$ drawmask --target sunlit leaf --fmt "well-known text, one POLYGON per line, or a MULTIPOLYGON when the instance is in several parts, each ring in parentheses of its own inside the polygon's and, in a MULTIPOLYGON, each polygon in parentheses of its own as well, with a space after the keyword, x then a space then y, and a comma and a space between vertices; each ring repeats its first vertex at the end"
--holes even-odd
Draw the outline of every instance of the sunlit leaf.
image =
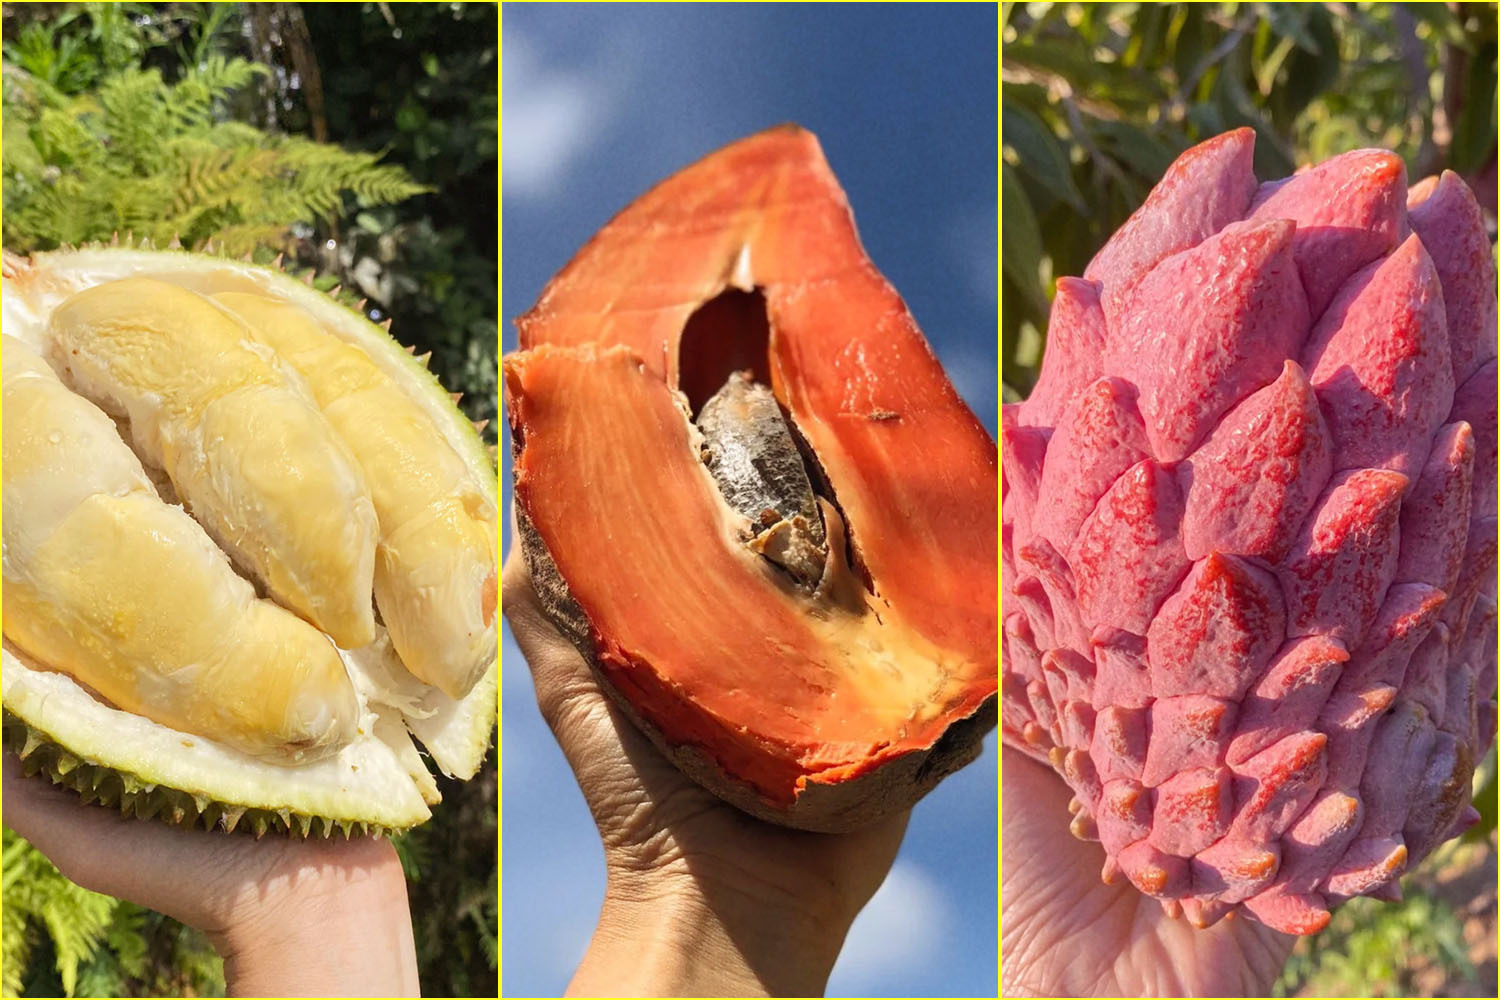
POLYGON ((1294 49, 1295 43, 1292 38, 1281 38, 1262 63, 1256 67, 1255 74, 1258 90, 1262 96, 1268 96, 1287 58, 1294 49))
POLYGON ((1163 100, 1165 95, 1158 82, 1146 75, 1137 73, 1121 65, 1094 59, 1089 49, 1043 41, 1019 41, 1006 46, 1003 63, 1027 68, 1034 72, 1064 78, 1079 93, 1107 95, 1108 99, 1117 103, 1144 103, 1163 100))

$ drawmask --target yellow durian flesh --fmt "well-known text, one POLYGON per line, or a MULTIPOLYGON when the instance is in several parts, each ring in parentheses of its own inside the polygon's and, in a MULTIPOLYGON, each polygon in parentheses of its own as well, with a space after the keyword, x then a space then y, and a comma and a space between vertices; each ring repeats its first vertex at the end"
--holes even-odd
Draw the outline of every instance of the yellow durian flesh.
POLYGON ((8 573, 12 561, 29 561, 37 546, 51 537, 61 519, 88 496, 102 492, 118 495, 153 489, 136 455, 121 441, 115 424, 97 408, 68 392, 47 363, 24 343, 7 335, 0 350, 5 398, 3 427, 4 449, 4 558, 8 573), (87 475, 79 475, 79 456, 87 456, 87 475))
POLYGON ((321 632, 271 602, 259 599, 195 521, 180 509, 162 502, 108 415, 64 386, 43 359, 22 342, 4 338, 4 630, 7 641, 47 666, 67 673, 121 709, 185 732, 204 736, 273 763, 296 764, 332 755, 355 738, 361 712, 355 690, 338 652, 321 632))
POLYGON ((398 654, 410 673, 457 699, 468 692, 493 660, 496 641, 495 507, 482 495, 461 457, 437 436, 431 419, 360 349, 328 336, 306 313, 292 305, 251 293, 223 292, 213 298, 243 320, 251 334, 299 372, 337 433, 366 472, 380 529, 374 577, 375 600, 398 654))
POLYGON ((376 520, 363 474, 302 387, 275 362, 274 355, 252 343, 241 324, 198 292, 149 278, 129 277, 84 288, 53 309, 48 329, 51 358, 74 389, 110 412, 128 418, 136 447, 145 458, 165 471, 197 520, 283 604, 302 615, 348 649, 365 645, 375 637, 372 603, 376 520))

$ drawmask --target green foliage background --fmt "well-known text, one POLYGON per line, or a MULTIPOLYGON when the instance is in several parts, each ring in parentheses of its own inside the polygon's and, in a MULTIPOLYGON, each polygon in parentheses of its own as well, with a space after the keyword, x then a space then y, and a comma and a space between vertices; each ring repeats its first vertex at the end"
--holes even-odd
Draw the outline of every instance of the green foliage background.
MULTIPOLYGON (((339 285, 378 322, 390 317, 395 338, 433 355, 431 366, 446 385, 465 394, 462 405, 473 420, 493 420, 497 412, 497 7, 490 3, 354 4, 6 4, 4 8, 4 246, 22 252, 134 233, 164 246, 173 238, 267 261, 283 253, 290 268, 316 272, 319 287, 339 285)), ((26 841, 5 830, 3 862, 3 994, 50 996, 223 995, 223 966, 202 935, 156 913, 75 887, 26 841)), ((431 822, 396 841, 408 881, 423 989, 427 995, 495 996, 497 987, 497 776, 494 750, 479 776, 467 784, 438 777, 444 801, 431 822)))
MULTIPOLYGON (((1256 176, 1268 180, 1350 149, 1377 145, 1400 153, 1413 180, 1450 168, 1467 177, 1493 219, 1496 181, 1496 6, 1491 3, 1216 3, 1003 3, 1002 8, 1002 389, 1006 403, 1024 398, 1037 378, 1054 279, 1082 273, 1092 255, 1141 202, 1172 160, 1190 145, 1239 125, 1256 129, 1256 176)), ((1337 911, 1328 931, 1298 944, 1275 995, 1358 996, 1494 995, 1494 940, 1480 946, 1488 967, 1476 970, 1463 936, 1463 918, 1477 916, 1494 938, 1496 758, 1493 746, 1475 774, 1475 795, 1483 819, 1460 841, 1444 845, 1407 880, 1407 899, 1399 906, 1359 899, 1337 911), (1461 862, 1485 873, 1466 913, 1457 912, 1443 878, 1461 862)))

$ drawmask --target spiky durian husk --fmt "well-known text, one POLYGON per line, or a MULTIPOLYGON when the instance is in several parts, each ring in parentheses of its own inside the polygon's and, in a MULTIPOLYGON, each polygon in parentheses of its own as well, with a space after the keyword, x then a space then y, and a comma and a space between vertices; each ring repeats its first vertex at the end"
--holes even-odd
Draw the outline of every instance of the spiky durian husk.
POLYGON ((141 819, 157 818, 182 827, 251 832, 258 838, 269 832, 328 837, 338 830, 347 838, 360 835, 387 836, 405 829, 357 820, 315 816, 285 808, 274 810, 219 803, 205 793, 194 794, 156 784, 138 774, 80 758, 42 732, 7 712, 4 716, 4 748, 21 759, 26 776, 41 775, 78 793, 85 803, 95 803, 141 819))

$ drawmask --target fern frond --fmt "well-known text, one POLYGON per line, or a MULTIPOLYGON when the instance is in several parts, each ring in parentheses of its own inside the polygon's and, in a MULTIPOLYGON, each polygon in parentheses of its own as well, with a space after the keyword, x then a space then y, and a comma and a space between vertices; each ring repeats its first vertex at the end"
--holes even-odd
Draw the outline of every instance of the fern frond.
POLYGON ((499 964, 499 950, 497 909, 494 900, 490 899, 479 912, 472 915, 477 931, 475 936, 490 968, 497 969, 499 964))
POLYGON ((31 131, 32 138, 45 161, 59 170, 78 169, 102 163, 105 159, 105 152, 101 147, 97 138, 89 129, 84 118, 61 109, 47 108, 42 111, 36 125, 31 131))
POLYGON ((284 246, 291 240, 291 227, 274 224, 248 223, 244 224, 231 224, 218 227, 213 238, 215 246, 222 246, 226 256, 238 258, 259 248, 284 246))
POLYGON ((110 923, 117 900, 82 888, 63 880, 41 909, 39 916, 47 928, 57 953, 57 968, 67 995, 71 997, 75 995, 78 967, 93 956, 110 923))
MULTIPOLYGON (((110 925, 120 901, 82 888, 64 878, 44 855, 7 828, 3 859, 3 897, 0 902, 4 917, 0 930, 4 935, 3 954, 7 972, 13 967, 23 974, 27 958, 34 944, 34 923, 44 925, 54 945, 57 969, 67 995, 74 996, 79 966, 93 956, 110 925)), ((4 980, 5 989, 19 991, 20 981, 4 980)))
POLYGON ((167 106, 181 130, 190 131, 206 128, 214 122, 214 103, 250 83, 256 76, 269 74, 266 67, 237 57, 230 59, 216 53, 209 56, 202 65, 188 71, 184 76, 167 94, 167 106))
POLYGON ((121 901, 114 914, 111 924, 106 933, 105 942, 118 960, 122 971, 127 975, 138 978, 145 973, 148 963, 148 949, 144 929, 148 911, 134 903, 121 901))
POLYGON ((7 148, 6 161, 22 174, 39 175, 46 163, 36 145, 31 138, 30 131, 23 122, 13 118, 3 121, 3 138, 0 138, 0 144, 7 148))
POLYGON ((29 920, 26 912, 12 905, 7 900, 0 914, 0 990, 6 998, 18 996, 28 961, 36 942, 36 932, 29 920))
POLYGON ((379 163, 379 154, 350 151, 298 137, 269 135, 243 123, 221 120, 224 99, 268 70, 259 64, 212 54, 174 85, 165 83, 159 70, 130 67, 104 77, 96 91, 56 101, 39 98, 44 84, 21 73, 11 87, 11 66, 6 68, 5 200, 7 244, 22 251, 106 238, 113 232, 131 230, 165 244, 175 235, 187 244, 229 241, 237 255, 263 247, 281 249, 293 224, 332 220, 342 213, 349 197, 362 206, 390 204, 430 190, 414 183, 402 168, 379 163))
POLYGON ((140 70, 133 67, 104 80, 97 96, 104 113, 97 125, 102 137, 107 137, 111 154, 122 157, 136 172, 149 173, 159 167, 161 137, 170 134, 172 122, 165 85, 158 69, 140 70))

